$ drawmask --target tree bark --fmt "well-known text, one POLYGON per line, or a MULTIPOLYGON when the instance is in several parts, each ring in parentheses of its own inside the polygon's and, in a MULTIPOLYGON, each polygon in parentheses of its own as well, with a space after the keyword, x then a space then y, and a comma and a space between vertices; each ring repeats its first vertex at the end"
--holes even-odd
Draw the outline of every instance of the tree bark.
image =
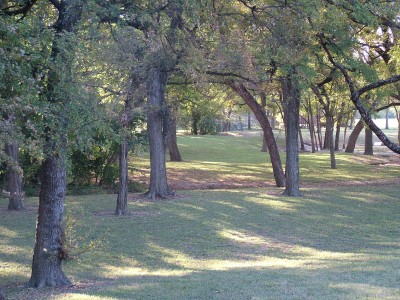
POLYGON ((252 129, 251 122, 251 113, 249 110, 247 117, 247 129, 250 130, 252 129))
POLYGON ((119 165, 119 188, 116 207, 115 215, 120 216, 128 214, 127 199, 128 193, 128 184, 129 180, 128 175, 128 144, 125 136, 120 144, 119 165))
POLYGON ((166 108, 170 110, 168 124, 169 128, 168 132, 167 145, 169 152, 170 157, 170 161, 183 161, 177 144, 177 135, 176 133, 177 129, 176 120, 176 116, 178 108, 177 105, 172 105, 171 108, 168 107, 166 108))
POLYGON ((278 187, 282 187, 285 186, 285 176, 283 170, 279 153, 273 133, 272 129, 266 116, 263 108, 254 98, 249 92, 243 84, 239 84, 234 82, 230 82, 229 84, 232 89, 241 96, 244 101, 250 108, 253 112, 261 126, 263 130, 263 136, 267 143, 275 180, 278 187))
POLYGON ((300 149, 301 151, 305 151, 305 147, 303 138, 301 130, 301 128, 299 128, 299 133, 300 145, 300 149))
POLYGON ((373 133, 370 129, 366 127, 365 130, 365 140, 364 155, 373 155, 373 133))
POLYGON ((285 106, 285 115, 287 127, 286 140, 286 188, 283 195, 297 197, 301 196, 299 185, 299 159, 298 142, 299 120, 300 96, 300 91, 296 79, 293 77, 294 71, 292 73, 282 80, 283 101, 285 106))
POLYGON ((42 166, 41 173, 41 191, 40 189, 38 216, 36 232, 36 241, 32 266, 32 275, 28 283, 28 287, 34 287, 41 288, 45 286, 55 287, 60 286, 71 285, 71 281, 66 277, 62 270, 62 261, 65 257, 66 253, 64 252, 63 245, 64 240, 63 221, 64 202, 66 191, 66 171, 64 159, 59 156, 47 157, 42 166))
POLYGON ((386 109, 385 120, 385 129, 389 129, 389 108, 386 109))
POLYGON ((19 170, 19 162, 18 153, 19 149, 18 144, 14 142, 6 145, 5 151, 9 158, 9 162, 7 162, 6 181, 6 192, 9 199, 8 210, 25 210, 24 199, 24 193, 22 187, 22 181, 21 170, 19 170))
POLYGON ((173 195, 173 192, 169 189, 167 181, 165 155, 165 145, 163 135, 163 113, 165 102, 165 89, 167 82, 167 74, 156 68, 150 74, 147 90, 148 88, 148 108, 147 123, 150 148, 150 183, 149 190, 144 194, 149 198, 153 200, 158 197, 163 198, 173 195))
POLYGON ((330 155, 331 167, 332 169, 336 169, 337 168, 336 164, 334 138, 333 139, 334 134, 333 133, 334 124, 333 116, 331 115, 326 115, 326 123, 327 121, 326 127, 327 145, 330 151, 330 155))
POLYGON ((354 153, 355 146, 359 135, 364 127, 362 120, 360 119, 359 121, 354 128, 348 139, 348 143, 345 150, 346 153, 354 153))
POLYGON ((70 286, 71 282, 62 271, 62 260, 67 258, 63 248, 64 236, 63 224, 62 226, 66 186, 66 168, 65 163, 67 143, 66 128, 68 120, 66 116, 67 103, 71 97, 66 92, 60 93, 59 88, 65 81, 72 82, 72 73, 73 55, 68 51, 73 41, 67 42, 66 37, 70 38, 81 15, 82 7, 77 1, 67 1, 63 0, 55 7, 58 11, 58 19, 53 27, 56 31, 51 51, 52 61, 57 64, 51 68, 48 74, 47 87, 45 96, 50 104, 61 104, 61 112, 56 122, 50 122, 45 129, 45 142, 44 146, 46 158, 42 164, 40 175, 41 180, 35 248, 33 257, 31 278, 28 283, 28 287, 63 286, 70 286), (63 77, 64 82, 60 82, 60 69, 64 72, 63 77))
POLYGON ((309 125, 309 129, 311 141, 312 149, 312 153, 315 153, 316 151, 316 147, 315 130, 314 125, 313 114, 310 97, 308 97, 307 103, 308 119, 309 125))

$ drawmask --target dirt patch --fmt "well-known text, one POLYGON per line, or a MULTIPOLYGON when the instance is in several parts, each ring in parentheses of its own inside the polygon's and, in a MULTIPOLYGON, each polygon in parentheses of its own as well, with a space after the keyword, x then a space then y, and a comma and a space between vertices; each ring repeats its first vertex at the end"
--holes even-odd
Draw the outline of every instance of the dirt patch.
MULTIPOLYGON (((155 216, 160 215, 160 212, 158 211, 128 211, 127 215, 118 217, 121 218, 130 218, 128 217, 135 218, 142 217, 155 216)), ((94 211, 93 214, 94 216, 99 217, 116 217, 115 212, 116 211, 107 210, 103 210, 105 211, 94 211)))

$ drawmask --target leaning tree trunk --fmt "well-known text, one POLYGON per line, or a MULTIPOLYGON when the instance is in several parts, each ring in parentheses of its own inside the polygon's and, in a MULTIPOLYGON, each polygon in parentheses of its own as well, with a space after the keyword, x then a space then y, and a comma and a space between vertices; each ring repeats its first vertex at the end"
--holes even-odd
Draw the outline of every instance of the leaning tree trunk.
POLYGON ((148 106, 147 123, 150 148, 150 183, 149 190, 144 194, 151 199, 155 199, 156 197, 165 198, 173 194, 168 187, 166 171, 165 152, 163 130, 163 113, 165 102, 165 89, 167 81, 167 73, 155 68, 150 75, 148 86, 148 106))
POLYGON ((177 129, 176 120, 176 116, 178 108, 177 105, 172 105, 171 110, 167 105, 166 108, 170 110, 168 123, 167 126, 169 126, 168 133, 167 141, 167 145, 169 152, 170 157, 170 161, 182 161, 182 159, 177 143, 177 135, 176 133, 177 129))
POLYGON ((17 143, 11 143, 6 145, 5 151, 9 158, 9 162, 7 163, 6 180, 6 193, 9 198, 9 202, 8 207, 9 210, 25 210, 24 199, 24 195, 22 187, 22 181, 21 170, 19 170, 19 161, 18 154, 19 148, 17 143))
POLYGON ((364 127, 364 125, 361 119, 359 121, 354 128, 348 139, 348 143, 345 150, 346 153, 353 153, 355 148, 356 143, 359 135, 364 127))
POLYGON ((299 158, 298 143, 299 121, 300 95, 300 91, 295 78, 293 78, 293 71, 290 75, 283 79, 282 84, 283 97, 284 101, 286 122, 287 126, 286 141, 286 188, 283 195, 297 197, 301 196, 299 185, 299 158))
POLYGON ((365 129, 365 142, 364 151, 364 155, 373 155, 373 134, 372 130, 370 130, 367 126, 365 129))
POLYGON ((28 283, 28 287, 61 286, 70 286, 71 282, 62 271, 62 261, 67 255, 63 248, 64 237, 63 224, 63 215, 66 190, 66 167, 65 163, 67 143, 66 128, 68 123, 67 112, 67 104, 73 96, 60 87, 66 84, 72 84, 73 47, 74 43, 72 39, 75 26, 81 16, 82 6, 75 1, 68 1, 62 0, 56 8, 58 12, 58 19, 54 26, 55 34, 51 51, 51 58, 56 65, 51 68, 48 74, 46 97, 49 105, 60 105, 58 118, 57 122, 50 121, 45 130, 45 143, 44 148, 46 157, 42 164, 40 174, 41 184, 36 232, 36 239, 32 265, 32 274, 28 283), (60 70, 64 74, 59 74, 60 70))
POLYGON ((55 287, 60 286, 71 285, 71 282, 62 271, 62 261, 66 255, 63 246, 64 239, 63 224, 64 201, 66 192, 66 172, 65 163, 62 157, 54 155, 46 159, 42 165, 41 174, 41 185, 36 233, 36 242, 34 252, 32 267, 32 274, 28 284, 29 287, 34 287, 41 288, 45 286, 55 287))
POLYGON ((243 84, 239 84, 232 81, 229 84, 233 90, 241 96, 244 101, 249 107, 253 112, 261 126, 263 130, 263 137, 267 142, 269 153, 275 179, 277 187, 281 187, 285 186, 285 177, 282 166, 278 148, 274 137, 272 129, 266 116, 265 111, 262 107, 254 98, 249 92, 243 84))

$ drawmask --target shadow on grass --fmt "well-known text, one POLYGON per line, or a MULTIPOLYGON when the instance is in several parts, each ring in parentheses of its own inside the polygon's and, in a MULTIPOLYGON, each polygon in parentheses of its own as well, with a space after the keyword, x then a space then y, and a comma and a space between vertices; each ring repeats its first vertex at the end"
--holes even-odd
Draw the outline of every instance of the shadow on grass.
MULTIPOLYGON (((223 190, 187 192, 185 197, 163 202, 130 202, 130 210, 144 210, 157 213, 130 216, 125 218, 107 218, 95 212, 109 208, 110 198, 95 199, 83 197, 73 205, 83 205, 91 213, 87 214, 80 230, 84 231, 100 220, 96 233, 104 236, 108 242, 100 250, 89 254, 80 261, 66 265, 66 273, 71 275, 77 284, 91 281, 99 284, 82 290, 50 290, 61 298, 66 293, 75 294, 84 300, 84 295, 110 299, 256 299, 277 298, 316 299, 364 297, 384 298, 400 296, 399 281, 400 255, 400 205, 397 201, 400 188, 396 186, 382 187, 355 187, 343 189, 304 189, 304 198, 292 198, 269 195, 263 192, 246 190, 223 190)), ((0 256, 2 261, 10 263, 17 257, 6 255, 0 245, 0 256)), ((6 244, 17 242, 16 236, 9 236, 6 244)), ((24 225, 15 232, 32 230, 24 225)), ((16 297, 23 292, 16 290, 16 297)), ((40 295, 33 299, 42 299, 40 295)))

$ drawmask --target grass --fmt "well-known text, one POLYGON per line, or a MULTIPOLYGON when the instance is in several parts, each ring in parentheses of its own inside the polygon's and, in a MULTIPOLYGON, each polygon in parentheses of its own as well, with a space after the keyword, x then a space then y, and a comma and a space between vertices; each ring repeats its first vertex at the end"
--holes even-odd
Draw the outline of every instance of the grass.
MULTIPOLYGON (((274 185, 274 180, 269 155, 261 152, 261 133, 254 130, 250 136, 180 136, 178 140, 180 149, 184 162, 167 162, 169 179, 172 186, 178 189, 206 188, 225 187, 224 182, 230 187, 250 187, 255 186, 262 187, 274 185)), ((322 151, 314 153, 300 153, 300 174, 303 185, 342 184, 351 181, 373 181, 378 177, 382 180, 398 179, 400 174, 400 158, 387 151, 384 146, 376 146, 375 151, 378 155, 372 156, 356 155, 340 152, 336 152, 337 170, 331 170, 329 153, 322 151), (396 166, 387 166, 391 159, 397 159, 396 166)), ((131 162, 140 172, 135 175, 137 180, 145 182, 149 180, 149 163, 148 154, 133 157, 131 162)), ((278 139, 278 144, 283 145, 284 133, 276 131, 275 135, 278 139)), ((388 130, 389 136, 397 135, 397 130, 388 130)), ((283 165, 285 162, 285 152, 281 151, 281 158, 283 165)), ((304 140, 308 140, 307 130, 303 130, 304 140)), ((359 146, 356 151, 361 151, 359 146)), ((364 140, 361 135, 360 140, 364 140)))
MULTIPOLYGON (((339 170, 330 172, 327 154, 302 154, 303 198, 280 197, 281 188, 225 189, 180 191, 178 197, 166 201, 152 202, 131 196, 129 203, 131 215, 121 218, 113 217, 116 195, 67 196, 66 213, 76 218, 73 237, 82 242, 97 241, 98 247, 74 260, 65 263, 64 270, 76 285, 72 288, 35 290, 22 288, 29 278, 34 241, 37 198, 28 198, 26 202, 28 210, 24 212, 9 212, 4 209, 0 210, 0 289, 12 299, 199 299, 400 299, 400 184, 374 185, 371 179, 377 176, 386 180, 392 180, 399 177, 399 167, 386 167, 368 164, 373 161, 386 158, 368 158, 358 155, 339 155, 339 170), (359 186, 343 186, 346 180, 362 180, 359 186)), ((259 152, 258 145, 254 147, 257 137, 227 137, 180 137, 181 149, 186 160, 183 166, 190 176, 192 169, 201 169, 209 180, 226 180, 230 172, 247 173, 243 180, 263 179, 270 172, 261 169, 267 166, 265 154, 259 152)), ((145 165, 146 161, 143 156, 140 161, 145 165)), ((2 208, 7 204, 2 200, 2 208)))

